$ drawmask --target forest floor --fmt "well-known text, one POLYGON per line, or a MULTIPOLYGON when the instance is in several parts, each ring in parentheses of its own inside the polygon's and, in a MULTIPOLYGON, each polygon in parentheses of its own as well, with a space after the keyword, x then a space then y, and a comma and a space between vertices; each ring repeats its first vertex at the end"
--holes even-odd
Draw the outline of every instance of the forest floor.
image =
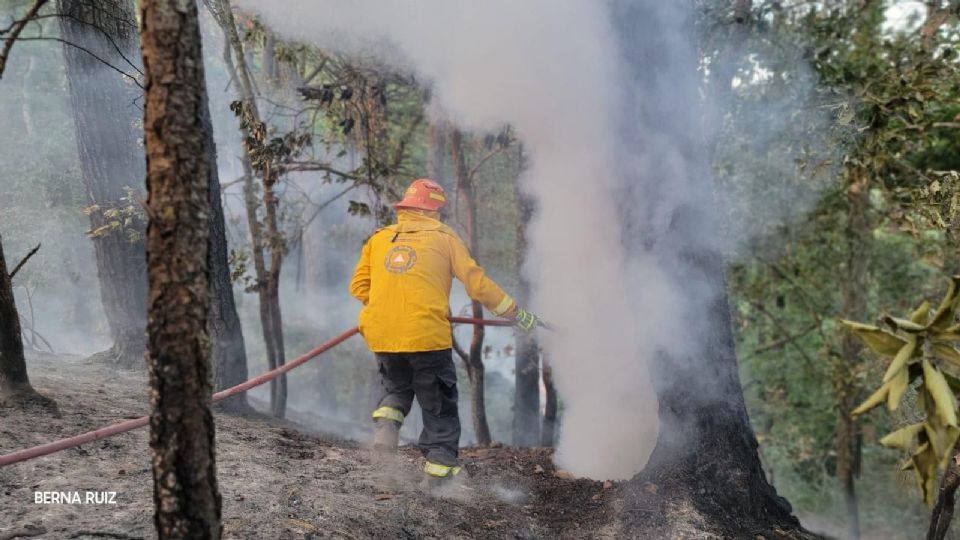
MULTIPOLYGON (((778 529, 749 530, 734 523, 715 524, 692 505, 665 500, 648 508, 628 508, 625 484, 575 479, 553 467, 550 449, 466 448, 462 453, 467 476, 460 485, 429 493, 419 486, 421 461, 415 449, 405 445, 396 457, 385 458, 356 443, 325 435, 299 422, 281 421, 258 414, 244 416, 216 415, 218 480, 223 500, 224 537, 257 539, 366 538, 746 538, 752 540, 787 538, 815 538, 805 533, 778 529), (639 514, 650 514, 649 525, 645 525, 639 514)), ((155 538, 148 433, 146 428, 0 469, 0 540, 16 538, 155 538), (36 504, 35 492, 116 492, 115 504, 36 504)), ((58 402, 61 418, 30 411, 0 408, 0 455, 79 433, 147 413, 146 374, 120 371, 68 356, 31 358, 28 365, 35 389, 58 402)), ((653 496, 657 486, 644 487, 653 496)))

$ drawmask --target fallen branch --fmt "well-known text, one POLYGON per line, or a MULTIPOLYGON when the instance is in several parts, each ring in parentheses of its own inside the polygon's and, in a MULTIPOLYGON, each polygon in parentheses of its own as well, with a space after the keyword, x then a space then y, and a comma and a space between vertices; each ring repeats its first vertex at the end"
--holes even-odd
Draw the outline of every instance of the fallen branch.
POLYGON ((68 538, 73 539, 85 536, 95 536, 120 539, 125 540, 143 540, 143 537, 139 536, 133 536, 122 533, 116 533, 104 531, 77 531, 69 536, 68 538))
POLYGON ((2 52, 0 52, 0 78, 1 80, 9 54, 15 41, 16 41, 26 25, 34 19, 41 8, 46 4, 48 0, 35 0, 33 5, 22 19, 16 21, 6 30, 2 33, 10 32, 10 34, 4 41, 2 52))
POLYGON ((29 252, 14 268, 12 272, 10 272, 9 277, 12 280, 17 273, 33 255, 37 253, 41 246, 39 242, 38 245, 29 252))
POLYGON ((12 540, 18 538, 22 538, 38 536, 47 533, 46 527, 29 525, 21 528, 9 530, 9 531, 0 533, 0 540, 12 540))

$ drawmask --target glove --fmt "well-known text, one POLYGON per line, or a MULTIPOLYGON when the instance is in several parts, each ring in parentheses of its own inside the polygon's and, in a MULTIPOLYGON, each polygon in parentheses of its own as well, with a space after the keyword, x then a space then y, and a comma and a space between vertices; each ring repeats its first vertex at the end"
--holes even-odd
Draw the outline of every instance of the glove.
POLYGON ((524 332, 529 332, 542 323, 536 315, 521 308, 517 307, 513 317, 514 326, 524 332))

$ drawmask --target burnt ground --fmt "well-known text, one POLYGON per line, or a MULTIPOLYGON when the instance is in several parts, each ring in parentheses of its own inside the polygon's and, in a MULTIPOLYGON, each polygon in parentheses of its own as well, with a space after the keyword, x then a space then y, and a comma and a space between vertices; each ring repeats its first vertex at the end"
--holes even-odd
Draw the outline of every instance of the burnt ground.
MULTIPOLYGON (((240 417, 217 414, 218 475, 223 501, 224 537, 257 539, 366 538, 745 538, 749 539, 814 538, 806 533, 738 522, 736 508, 712 517, 697 509, 709 506, 664 492, 653 484, 636 485, 575 479, 553 467, 551 449, 469 448, 462 450, 468 476, 460 485, 433 493, 419 487, 421 461, 416 450, 406 445, 395 458, 385 458, 355 443, 320 434, 313 428, 256 414, 240 417)), ((152 523, 152 485, 146 428, 0 469, 0 540, 15 538, 155 538, 152 523), (116 504, 35 504, 37 491, 117 492, 116 504)), ((32 358, 28 366, 36 389, 59 402, 60 418, 39 412, 0 408, 0 453, 6 453, 93 429, 147 412, 145 374, 120 371, 74 358, 32 358)))

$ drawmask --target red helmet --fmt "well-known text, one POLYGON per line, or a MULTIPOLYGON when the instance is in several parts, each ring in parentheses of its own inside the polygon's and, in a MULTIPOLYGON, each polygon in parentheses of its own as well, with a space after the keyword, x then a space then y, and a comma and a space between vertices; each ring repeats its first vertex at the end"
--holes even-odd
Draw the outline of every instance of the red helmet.
POLYGON ((443 188, 438 184, 432 180, 423 178, 414 180, 407 189, 402 200, 394 205, 395 208, 409 208, 436 211, 447 204, 447 199, 443 188))

